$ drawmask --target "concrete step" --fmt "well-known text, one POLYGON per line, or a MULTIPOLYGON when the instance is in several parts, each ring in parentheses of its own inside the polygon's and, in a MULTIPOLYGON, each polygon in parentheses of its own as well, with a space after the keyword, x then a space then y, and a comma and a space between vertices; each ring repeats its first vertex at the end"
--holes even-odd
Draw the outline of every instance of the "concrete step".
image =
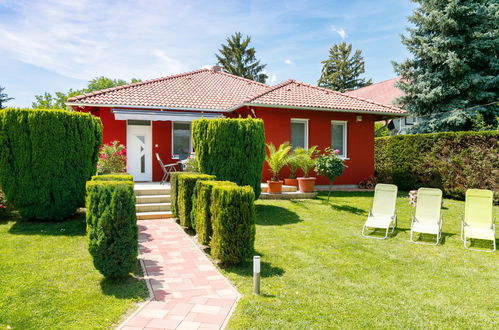
POLYGON ((153 195, 169 195, 170 193, 170 188, 156 187, 137 187, 137 185, 134 189, 136 196, 153 195))
POLYGON ((139 204, 158 203, 166 203, 170 202, 171 198, 170 195, 142 195, 136 196, 136 203, 139 204))
POLYGON ((170 211, 171 207, 171 203, 147 203, 145 204, 136 204, 136 211, 139 212, 146 212, 165 211, 170 211))
POLYGON ((137 212, 137 220, 150 220, 163 219, 170 218, 172 217, 172 213, 169 211, 160 211, 158 212, 137 212))
POLYGON ((264 192, 261 193, 259 199, 278 199, 282 200, 297 199, 312 199, 316 197, 317 193, 318 192, 306 193, 301 192, 297 191, 299 192, 284 192, 280 194, 271 194, 264 192))

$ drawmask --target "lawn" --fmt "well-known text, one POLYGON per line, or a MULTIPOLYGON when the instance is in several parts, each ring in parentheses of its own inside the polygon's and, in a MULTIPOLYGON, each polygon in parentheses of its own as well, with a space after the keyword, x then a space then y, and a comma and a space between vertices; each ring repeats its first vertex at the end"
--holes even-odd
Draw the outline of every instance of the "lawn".
POLYGON ((147 289, 144 282, 134 279, 130 279, 122 283, 115 283, 104 280, 102 275, 94 268, 91 257, 87 251, 84 214, 80 213, 71 219, 63 222, 42 223, 21 221, 0 220, 0 329, 10 327, 14 329, 105 329, 117 324, 121 318, 136 302, 144 300, 147 295, 147 289))
MULTIPOLYGON (((325 194, 314 200, 292 201, 257 201, 257 233, 255 246, 257 253, 262 256, 262 296, 252 295, 251 263, 223 270, 243 295, 229 324, 229 328, 248 329, 377 328, 495 328, 499 319, 499 253, 486 253, 465 250, 460 239, 460 221, 465 202, 450 200, 444 200, 443 244, 436 246, 419 245, 408 242, 411 210, 404 192, 399 195, 398 206, 399 224, 394 237, 384 240, 365 239, 360 234, 371 203, 372 192, 335 192, 327 204, 325 194)), ((499 207, 495 207, 495 215, 499 214, 499 207)))

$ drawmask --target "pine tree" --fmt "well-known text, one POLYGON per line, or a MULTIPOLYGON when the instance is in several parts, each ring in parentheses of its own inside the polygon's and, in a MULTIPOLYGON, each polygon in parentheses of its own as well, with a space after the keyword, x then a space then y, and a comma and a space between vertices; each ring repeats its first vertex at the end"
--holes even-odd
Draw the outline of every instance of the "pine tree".
POLYGON ((395 71, 404 78, 397 86, 406 94, 398 100, 411 114, 421 117, 421 123, 415 126, 413 132, 453 131, 473 129, 474 116, 482 116, 486 124, 494 124, 499 113, 499 106, 494 103, 499 97, 499 3, 495 0, 455 0, 451 1, 431 0, 411 0, 420 4, 409 19, 415 28, 408 28, 408 35, 402 37, 402 42, 412 54, 413 58, 394 64, 395 71))
POLYGON ((0 86, 0 110, 7 108, 3 105, 7 102, 14 99, 15 98, 9 97, 5 92, 4 94, 5 87, 0 86))
POLYGON ((248 36, 243 40, 241 33, 238 32, 226 39, 228 45, 222 44, 219 50, 219 54, 215 54, 218 62, 225 72, 245 78, 263 83, 265 83, 268 76, 263 71, 266 66, 265 64, 260 64, 260 60, 257 60, 255 56, 256 51, 253 47, 249 47, 252 38, 248 36))
POLYGON ((334 44, 329 51, 329 58, 326 60, 321 62, 323 65, 322 74, 318 81, 318 86, 323 87, 342 92, 366 86, 372 84, 371 79, 359 78, 365 72, 364 65, 364 60, 361 54, 361 50, 356 50, 352 57, 352 44, 348 44, 343 41, 340 45, 334 44))

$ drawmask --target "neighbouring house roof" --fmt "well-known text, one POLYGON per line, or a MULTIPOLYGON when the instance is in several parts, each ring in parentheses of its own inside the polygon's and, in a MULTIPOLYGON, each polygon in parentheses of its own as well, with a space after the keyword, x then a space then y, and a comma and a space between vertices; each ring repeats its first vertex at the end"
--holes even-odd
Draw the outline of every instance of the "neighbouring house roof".
POLYGON ((404 110, 400 109, 393 105, 387 105, 331 90, 307 84, 290 79, 284 82, 274 86, 259 95, 247 99, 246 102, 252 105, 262 105, 283 107, 337 110, 351 111, 384 113, 405 114, 404 110))
POLYGON ((403 91, 396 87, 395 88, 395 83, 399 81, 402 78, 399 76, 394 78, 370 85, 365 87, 350 91, 346 91, 345 94, 352 96, 358 97, 371 100, 380 103, 393 106, 396 99, 404 95, 403 91))
POLYGON ((66 104, 72 106, 98 106, 138 108, 178 109, 186 110, 231 111, 246 105, 325 110, 336 111, 367 112, 391 115, 403 115, 407 112, 392 105, 383 104, 346 94, 310 85, 292 80, 288 80, 273 87, 213 69, 206 69, 110 88, 69 98, 66 104))

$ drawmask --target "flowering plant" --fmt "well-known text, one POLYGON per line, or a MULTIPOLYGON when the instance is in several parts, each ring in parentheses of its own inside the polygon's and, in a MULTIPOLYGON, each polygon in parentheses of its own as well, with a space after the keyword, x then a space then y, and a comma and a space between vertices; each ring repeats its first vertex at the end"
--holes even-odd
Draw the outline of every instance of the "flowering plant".
POLYGON ((126 170, 126 150, 125 146, 121 144, 117 140, 103 145, 100 149, 99 159, 97 165, 97 174, 105 174, 125 172, 126 170))
MULTIPOLYGON (((329 179, 331 187, 334 180, 342 175, 344 171, 347 166, 344 164, 344 160, 339 156, 340 151, 337 149, 333 150, 330 148, 326 148, 322 154, 317 158, 316 163, 316 172, 320 175, 325 176, 329 179)), ((328 200, 329 198, 329 192, 328 194, 328 200)))
POLYGON ((0 189, 0 217, 2 217, 7 211, 7 203, 2 191, 0 189))

